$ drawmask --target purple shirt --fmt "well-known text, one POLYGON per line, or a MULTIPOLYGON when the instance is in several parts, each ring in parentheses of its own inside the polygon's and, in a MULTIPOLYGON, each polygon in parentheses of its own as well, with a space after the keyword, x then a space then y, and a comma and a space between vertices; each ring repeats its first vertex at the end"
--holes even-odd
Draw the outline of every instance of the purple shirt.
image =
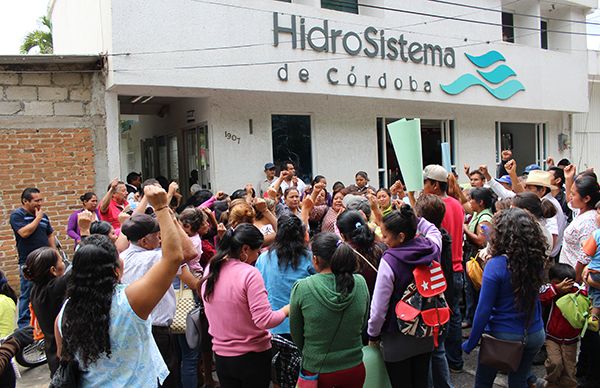
MULTIPOLYGON (((75 240, 75 244, 78 244, 81 238, 77 220, 78 220, 78 214, 85 210, 83 209, 79 209, 71 214, 68 220, 67 228, 67 232, 68 236, 75 240)), ((100 214, 97 208, 95 212, 97 220, 100 220, 100 214)))
POLYGON ((384 254, 380 262, 371 305, 371 309, 367 332, 370 337, 377 337, 391 325, 391 313, 395 307, 394 300, 401 298, 406 288, 413 278, 412 271, 414 265, 431 263, 432 259, 439 260, 442 243, 442 236, 438 229, 422 217, 418 224, 417 230, 419 235, 412 240, 396 248, 390 248, 384 254), (398 260, 398 265, 403 267, 401 271, 397 271, 389 264, 398 260))

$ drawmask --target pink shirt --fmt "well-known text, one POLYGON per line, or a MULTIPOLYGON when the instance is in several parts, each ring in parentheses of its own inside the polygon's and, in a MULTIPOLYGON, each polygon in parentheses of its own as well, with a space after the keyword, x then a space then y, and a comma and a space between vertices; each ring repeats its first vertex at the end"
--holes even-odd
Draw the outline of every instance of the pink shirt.
POLYGON ((189 261, 187 264, 192 273, 202 275, 203 269, 200 263, 200 258, 203 252, 202 249, 202 242, 201 238, 199 234, 196 234, 192 236, 191 235, 190 239, 192 243, 198 254, 197 257, 189 261))
MULTIPOLYGON (((228 259, 222 266, 219 276, 209 300, 204 302, 206 315, 209 323, 209 332, 213 337, 213 351, 220 356, 230 357, 242 355, 251 352, 262 352, 271 348, 271 336, 267 329, 278 326, 285 318, 285 314, 281 311, 272 311, 263 280, 258 270, 252 266, 235 259, 228 259)), ((203 300, 206 283, 202 284, 202 290, 203 300)), ((207 274, 210 273, 210 264, 207 269, 207 274)))

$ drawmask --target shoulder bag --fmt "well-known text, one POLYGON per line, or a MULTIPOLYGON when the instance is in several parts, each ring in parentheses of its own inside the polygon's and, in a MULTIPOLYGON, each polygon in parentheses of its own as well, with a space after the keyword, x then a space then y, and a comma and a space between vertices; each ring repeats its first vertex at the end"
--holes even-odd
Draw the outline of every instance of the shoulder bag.
POLYGON ((535 303, 533 309, 526 321, 523 338, 519 341, 507 340, 503 340, 486 333, 482 335, 480 344, 479 361, 482 364, 507 373, 516 372, 520 366, 527 337, 528 327, 532 316, 535 312, 535 303))
POLYGON ((175 315, 172 322, 170 326, 171 332, 174 334, 185 334, 186 330, 186 324, 187 316, 190 311, 196 307, 196 303, 193 295, 193 291, 189 289, 185 289, 182 282, 179 289, 176 293, 176 310, 175 315))
POLYGON ((190 349, 196 349, 199 345, 202 339, 203 328, 202 325, 202 317, 204 313, 204 305, 200 302, 188 313, 186 318, 185 333, 186 341, 190 349))

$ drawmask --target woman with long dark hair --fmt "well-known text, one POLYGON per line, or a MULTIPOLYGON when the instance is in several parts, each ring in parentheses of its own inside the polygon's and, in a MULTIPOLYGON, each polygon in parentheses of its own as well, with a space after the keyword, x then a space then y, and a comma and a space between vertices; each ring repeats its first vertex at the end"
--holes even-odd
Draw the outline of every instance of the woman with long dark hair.
POLYGON ((96 194, 92 192, 87 192, 80 197, 83 206, 82 209, 77 210, 72 213, 69 217, 67 227, 67 232, 68 236, 72 238, 77 246, 81 238, 80 231, 78 225, 78 216, 81 212, 86 211, 92 212, 94 218, 92 221, 100 220, 100 214, 98 208, 98 200, 96 194))
POLYGON ((216 355, 216 370, 222 387, 241 387, 243 382, 252 382, 252 387, 269 387, 271 375, 271 337, 268 330, 277 326, 290 314, 288 304, 277 311, 272 310, 260 272, 250 264, 256 261, 263 242, 263 235, 253 224, 243 223, 234 228, 229 228, 219 242, 217 253, 211 260, 202 283, 201 292, 209 325, 209 331, 213 338, 213 350, 216 355))
MULTIPOLYGON (((545 339, 540 304, 538 297, 539 289, 543 282, 543 271, 546 255, 546 243, 541 228, 531 214, 522 209, 512 208, 496 214, 493 221, 494 227, 491 234, 490 251, 492 258, 487 261, 484 270, 479 302, 476 310, 470 337, 463 345, 463 350, 468 354, 476 347, 484 331, 499 339, 515 341, 525 340, 525 346, 520 364, 516 372, 509 372, 508 377, 509 387, 526 387, 533 359, 543 344, 545 339)), ((486 365, 479 363, 477 369, 475 387, 492 387, 498 370, 486 365)))
POLYGON ((24 276, 34 283, 31 292, 31 304, 45 339, 44 343, 46 355, 51 374, 52 376, 58 367, 58 363, 57 352, 54 329, 54 322, 63 304, 66 294, 69 275, 63 276, 65 272, 65 266, 59 254, 55 249, 48 247, 43 247, 35 250, 28 255, 23 270, 24 276))
POLYGON ((353 210, 348 210, 340 214, 337 219, 337 226, 343 240, 358 252, 362 257, 358 256, 358 272, 365 278, 369 291, 370 295, 373 295, 377 273, 376 269, 379 265, 381 257, 386 248, 385 244, 376 242, 374 232, 371 230, 363 216, 359 211, 353 210))
POLYGON ((428 383, 429 368, 433 346, 432 337, 419 338, 402 334, 398 327, 394 310, 407 288, 414 278, 412 272, 417 265, 429 265, 435 260, 439 260, 442 243, 442 235, 435 226, 423 218, 418 219, 410 206, 402 206, 400 210, 394 211, 384 217, 381 230, 384 243, 389 247, 385 252, 380 262, 372 300, 368 329, 371 345, 378 346, 380 340, 383 346, 383 356, 392 388, 407 387, 425 388, 428 383))
POLYGON ((81 387, 106 386, 152 387, 163 383, 169 373, 152 335, 150 314, 168 290, 183 261, 182 244, 178 229, 169 209, 167 194, 163 189, 155 186, 146 186, 145 195, 154 210, 160 227, 162 240, 162 257, 142 278, 128 285, 120 285, 124 265, 113 243, 106 236, 93 235, 85 239, 75 254, 67 291, 67 299, 57 319, 55 328, 58 351, 61 360, 76 360, 81 370, 81 387))
MULTIPOLYGON (((590 258, 583 251, 583 244, 596 229, 595 217, 596 213, 594 210, 597 202, 600 201, 600 187, 595 175, 581 174, 575 178, 574 182, 571 186, 571 191, 568 197, 570 206, 575 209, 579 210, 578 214, 565 230, 563 240, 562 248, 560 255, 559 262, 568 264, 575 268, 576 274, 576 281, 581 282, 581 277, 584 267, 590 262, 590 258)), ((567 175, 571 172, 565 172, 567 175)))
POLYGON ((295 343, 302 351, 302 368, 304 376, 318 374, 318 388, 362 388, 365 380, 365 370, 362 360, 362 348, 361 331, 367 321, 369 296, 365 280, 362 276, 354 273, 357 267, 356 256, 352 248, 333 233, 320 233, 312 239, 313 264, 319 274, 297 281, 292 290, 290 306, 290 325, 292 337, 295 343))
MULTIPOLYGON (((279 309, 290 303, 290 295, 292 287, 296 281, 307 277, 315 273, 312 261, 312 253, 307 249, 306 228, 298 217, 291 215, 284 215, 279 218, 275 240, 268 250, 260 255, 256 263, 256 267, 263 277, 272 309, 279 309)), ((289 320, 285 319, 278 327, 272 328, 271 332, 291 339, 290 334, 289 320)))

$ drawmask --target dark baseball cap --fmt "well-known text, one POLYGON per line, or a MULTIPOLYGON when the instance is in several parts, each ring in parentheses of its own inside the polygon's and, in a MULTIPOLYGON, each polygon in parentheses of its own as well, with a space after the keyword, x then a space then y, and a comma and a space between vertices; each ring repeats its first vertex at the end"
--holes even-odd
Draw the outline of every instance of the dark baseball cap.
POLYGON ((267 163, 266 163, 264 167, 265 170, 268 170, 276 168, 275 164, 271 162, 267 163))
POLYGON ((150 215, 144 214, 137 214, 132 216, 127 220, 123 224, 121 228, 121 232, 125 234, 129 241, 137 241, 141 239, 149 234, 157 232, 160 230, 159 225, 156 219, 150 215))

